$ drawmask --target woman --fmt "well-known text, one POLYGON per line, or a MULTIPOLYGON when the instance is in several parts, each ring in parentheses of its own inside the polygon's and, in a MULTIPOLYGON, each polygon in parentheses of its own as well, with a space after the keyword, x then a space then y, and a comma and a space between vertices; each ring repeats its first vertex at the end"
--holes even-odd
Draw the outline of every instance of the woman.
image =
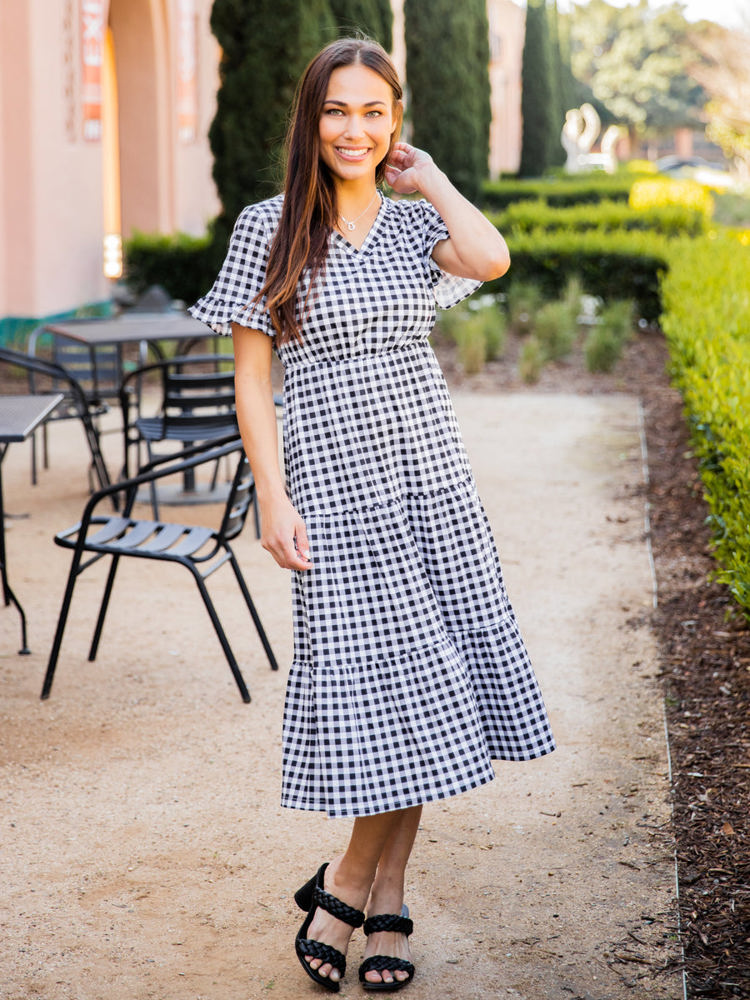
POLYGON ((237 221, 227 257, 212 290, 190 310, 217 331, 234 335, 238 421, 255 479, 262 520, 262 544, 293 576, 295 653, 286 695, 282 803, 355 819, 347 848, 297 892, 295 900, 308 913, 295 942, 298 957, 309 976, 328 990, 338 991, 350 935, 365 919, 366 951, 359 975, 365 989, 394 991, 414 977, 407 938, 413 928, 403 901, 405 872, 425 803, 467 790, 493 779, 491 759, 531 759, 554 749, 544 706, 503 585, 497 554, 476 490, 442 375, 427 340, 435 319, 435 305, 451 306, 510 266, 506 244, 492 225, 460 195, 427 154, 398 141, 402 115, 401 86, 387 54, 372 41, 343 39, 329 45, 311 62, 301 81, 290 128, 285 194, 246 208, 237 221), (284 443, 286 479, 279 468, 270 370, 273 347, 284 364, 284 443), (385 198, 377 186, 385 179, 397 195, 420 193, 417 200, 385 198))

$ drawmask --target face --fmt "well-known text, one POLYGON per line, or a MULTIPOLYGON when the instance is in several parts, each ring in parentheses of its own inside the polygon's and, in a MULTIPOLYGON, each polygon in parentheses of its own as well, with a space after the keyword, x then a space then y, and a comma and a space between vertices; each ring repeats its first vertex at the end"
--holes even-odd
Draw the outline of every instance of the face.
POLYGON ((338 68, 331 73, 319 125, 320 156, 338 181, 343 182, 374 179, 376 167, 387 154, 392 137, 400 122, 400 108, 394 99, 391 87, 380 75, 366 66, 357 64, 338 68))

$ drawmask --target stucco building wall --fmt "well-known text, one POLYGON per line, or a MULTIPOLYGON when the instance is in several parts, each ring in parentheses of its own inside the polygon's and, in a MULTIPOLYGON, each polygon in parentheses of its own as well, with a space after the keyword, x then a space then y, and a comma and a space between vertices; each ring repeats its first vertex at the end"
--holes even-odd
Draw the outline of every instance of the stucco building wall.
POLYGON ((107 226, 105 177, 113 177, 105 165, 112 136, 97 135, 97 121, 92 121, 84 58, 97 27, 111 27, 119 104, 119 189, 116 193, 123 236, 134 230, 202 232, 218 208, 206 135, 214 112, 219 51, 209 27, 211 0, 4 0, 0 6, 0 296, 0 316, 45 316, 109 297, 110 283, 103 273, 103 239, 107 226), (187 64, 195 69, 187 83, 179 78, 187 64), (178 115, 187 102, 189 115, 178 115))

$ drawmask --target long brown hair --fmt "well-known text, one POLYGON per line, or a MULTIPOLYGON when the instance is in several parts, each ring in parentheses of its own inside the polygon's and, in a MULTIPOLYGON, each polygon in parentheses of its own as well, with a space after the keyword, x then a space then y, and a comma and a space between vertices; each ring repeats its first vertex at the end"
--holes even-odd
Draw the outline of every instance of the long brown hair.
MULTIPOLYGON (((309 267, 310 279, 308 294, 324 264, 329 236, 335 225, 337 215, 336 194, 331 172, 319 155, 319 126, 331 74, 335 69, 359 63, 375 71, 389 84, 393 92, 394 105, 402 99, 402 89, 394 66, 384 49, 376 42, 366 39, 344 38, 329 44, 310 62, 298 85, 286 142, 286 177, 281 218, 270 247, 265 284, 257 298, 267 297, 266 304, 279 344, 294 339, 301 341, 301 322, 305 303, 298 303, 298 286, 304 270, 309 267)), ((388 152, 376 168, 376 184, 382 182, 390 149, 398 137, 398 126, 392 136, 388 152)))

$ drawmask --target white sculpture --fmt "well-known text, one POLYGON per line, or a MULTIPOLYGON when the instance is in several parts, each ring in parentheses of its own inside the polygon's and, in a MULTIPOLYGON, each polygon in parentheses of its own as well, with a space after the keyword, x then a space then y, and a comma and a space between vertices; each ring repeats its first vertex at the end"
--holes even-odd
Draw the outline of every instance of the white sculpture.
POLYGON ((615 146, 621 134, 620 126, 612 125, 608 127, 601 139, 601 153, 594 154, 590 152, 601 130, 601 120, 594 107, 588 103, 584 103, 581 107, 567 111, 561 135, 561 141, 567 155, 565 167, 568 172, 575 173, 594 167, 602 167, 608 172, 613 172, 617 164, 615 146))

